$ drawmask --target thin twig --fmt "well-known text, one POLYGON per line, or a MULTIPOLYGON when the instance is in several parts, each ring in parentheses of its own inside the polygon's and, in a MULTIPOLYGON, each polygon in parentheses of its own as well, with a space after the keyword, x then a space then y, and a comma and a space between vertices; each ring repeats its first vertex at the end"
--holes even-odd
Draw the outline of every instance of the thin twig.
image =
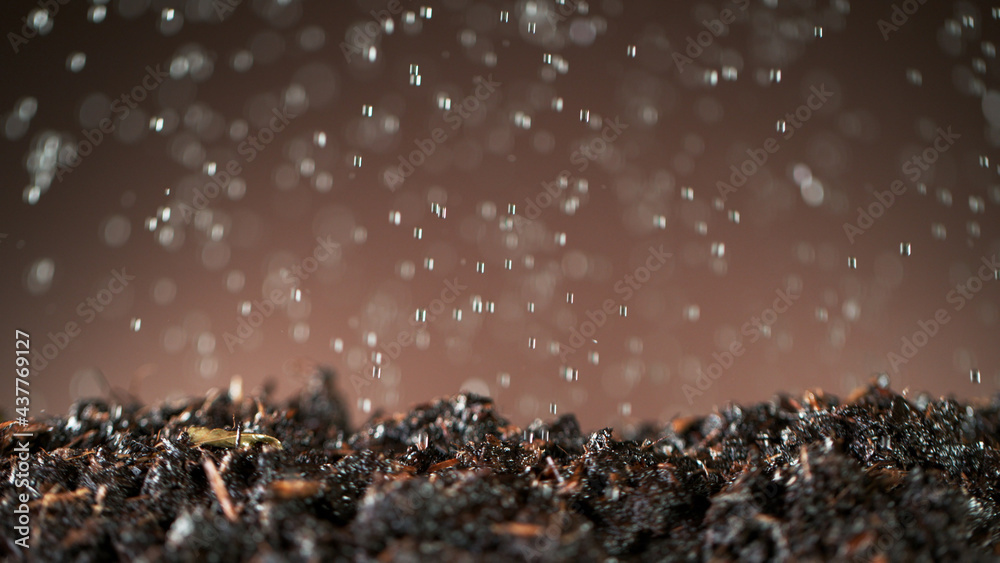
POLYGON ((209 457, 205 456, 203 459, 203 466, 212 489, 219 502, 222 509, 227 519, 234 523, 238 521, 238 514, 225 485, 216 467, 209 457))

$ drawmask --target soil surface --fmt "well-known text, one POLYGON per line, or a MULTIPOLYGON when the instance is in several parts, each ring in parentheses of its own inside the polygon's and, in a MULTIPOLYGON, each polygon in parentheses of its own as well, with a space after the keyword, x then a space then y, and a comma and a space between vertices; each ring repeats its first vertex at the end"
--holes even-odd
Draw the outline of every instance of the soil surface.
POLYGON ((875 382, 845 400, 815 392, 754 405, 728 407, 705 416, 644 425, 618 437, 610 428, 583 434, 572 414, 519 429, 500 416, 488 398, 459 394, 389 416, 377 415, 357 429, 351 428, 332 373, 320 372, 298 396, 287 402, 215 392, 205 397, 146 406, 87 401, 75 404, 66 416, 19 426, 10 421, 0 425, 0 554, 13 561, 624 561, 799 560, 900 561, 1000 561, 1000 448, 1000 397, 973 404, 925 396, 906 398, 875 382), (19 495, 29 495, 30 549, 15 545, 19 495), (27 476, 18 477, 16 432, 30 432, 27 476), (236 430, 241 434, 197 445, 189 428, 236 430))

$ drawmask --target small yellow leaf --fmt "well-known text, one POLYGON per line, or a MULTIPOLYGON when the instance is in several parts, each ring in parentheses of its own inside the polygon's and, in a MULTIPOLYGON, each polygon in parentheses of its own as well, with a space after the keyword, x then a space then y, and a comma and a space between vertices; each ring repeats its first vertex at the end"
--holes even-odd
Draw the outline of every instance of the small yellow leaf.
POLYGON ((230 431, 222 429, 210 429, 203 427, 189 427, 186 431, 195 446, 209 446, 231 448, 237 448, 237 439, 239 439, 239 446, 248 446, 257 442, 261 442, 283 449, 280 441, 268 435, 243 432, 239 434, 235 431, 230 431))

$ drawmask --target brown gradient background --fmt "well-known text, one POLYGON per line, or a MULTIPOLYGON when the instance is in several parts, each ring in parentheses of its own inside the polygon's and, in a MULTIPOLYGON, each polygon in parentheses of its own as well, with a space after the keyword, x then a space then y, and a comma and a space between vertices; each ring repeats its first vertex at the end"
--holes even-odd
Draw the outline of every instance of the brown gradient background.
MULTIPOLYGON (((36 351, 70 320, 82 324, 81 334, 31 379, 31 414, 62 413, 78 396, 136 397, 146 402, 225 386, 239 373, 248 392, 273 379, 280 394, 295 391, 316 363, 334 367, 358 420, 379 409, 393 411, 465 388, 489 393, 516 423, 573 411, 587 428, 710 411, 714 406, 818 387, 843 395, 879 372, 888 372, 894 388, 967 397, 994 394, 1000 381, 1000 282, 992 280, 959 312, 946 295, 999 251, 1000 157, 996 8, 983 3, 930 0, 884 41, 876 22, 892 15, 891 2, 752 1, 739 20, 680 73, 670 57, 732 2, 568 1, 575 12, 553 29, 532 13, 556 8, 552 2, 401 2, 416 18, 395 15, 393 33, 378 35, 376 61, 342 54, 341 43, 385 1, 243 0, 224 22, 206 1, 112 0, 102 23, 87 20, 92 3, 74 0, 61 8, 49 33, 2 52, 2 201, 0 205, 0 300, 9 369, 0 390, 0 407, 9 417, 13 408, 14 328, 29 331, 36 351), (32 204, 30 152, 47 131, 79 143, 86 123, 105 114, 116 120, 116 132, 32 204), (823 83, 835 94, 719 209, 715 184, 776 132, 776 123, 823 83), (652 244, 674 255, 588 342, 564 361, 550 351, 615 293, 615 284, 643 263, 652 244), (683 391, 789 283, 802 289, 798 301, 720 377, 690 404, 683 391), (183 223, 177 205, 206 183, 205 163, 242 162, 245 197, 215 197, 199 221, 183 223), (378 379, 372 377, 372 357, 455 279, 468 288, 393 359, 384 353, 378 379), (107 104, 140 83, 147 67, 187 57, 198 69, 166 80, 120 123, 107 104), (249 164, 237 152, 239 119, 253 132, 267 123, 258 117, 289 103, 302 112, 249 164), (243 302, 261 299, 275 287, 302 300, 280 308, 230 353, 223 335, 235 332, 243 302), (898 178, 908 191, 853 245, 842 226, 898 178), (893 371, 886 356, 941 307, 951 318, 913 360, 893 371), (448 139, 394 191, 384 173, 438 126, 448 131, 448 139), (474 77, 491 75, 502 85, 454 132, 445 121, 438 97, 449 96, 455 107, 475 91, 474 77), (962 136, 914 186, 900 170, 904 161, 929 146, 939 126, 962 136), (298 285, 281 280, 278 270, 301 262, 327 234, 340 244, 340 254, 298 285), (104 287, 115 268, 136 278, 93 323, 82 322, 76 307, 104 287), (517 216, 564 169, 573 174, 564 193, 535 219, 504 230, 511 203, 517 216), (629 126, 582 174, 570 158, 616 116, 629 126), (792 174, 802 164, 823 187, 821 205, 808 205, 792 174), (10 117, 25 96, 37 98, 37 111, 26 125, 10 117), (67 70, 68 55, 86 53, 83 71, 67 70), (233 69, 243 50, 254 57, 249 70, 233 69), (37 278, 43 260, 55 267, 50 281, 37 278), (411 64, 419 64, 420 86, 408 83, 411 64), (159 133, 147 126, 157 116, 168 125, 159 133), (723 66, 737 69, 736 80, 724 80, 723 66)), ((1 31, 17 32, 35 0, 5 0, 1 31)))

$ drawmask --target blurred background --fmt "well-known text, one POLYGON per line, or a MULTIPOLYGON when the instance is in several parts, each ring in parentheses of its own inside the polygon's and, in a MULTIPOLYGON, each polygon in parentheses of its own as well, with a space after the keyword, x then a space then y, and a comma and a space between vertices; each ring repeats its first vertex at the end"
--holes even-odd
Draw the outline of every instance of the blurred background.
MULTIPOLYGON (((318 364, 334 367, 357 422, 379 410, 391 412, 462 389, 490 395, 516 424, 573 412, 587 429, 711 411, 716 406, 816 388, 843 396, 879 373, 909 394, 992 396, 1000 384, 1000 178, 999 3, 966 1, 714 0, 710 2, 394 0, 4 0, 2 28, 0 248, 0 311, 11 365, 16 328, 32 335, 31 415, 60 414, 81 396, 154 401, 241 382, 248 393, 272 380, 279 397, 298 390, 318 364)), ((10 417, 15 404, 13 376, 0 389, 0 407, 10 417)))

